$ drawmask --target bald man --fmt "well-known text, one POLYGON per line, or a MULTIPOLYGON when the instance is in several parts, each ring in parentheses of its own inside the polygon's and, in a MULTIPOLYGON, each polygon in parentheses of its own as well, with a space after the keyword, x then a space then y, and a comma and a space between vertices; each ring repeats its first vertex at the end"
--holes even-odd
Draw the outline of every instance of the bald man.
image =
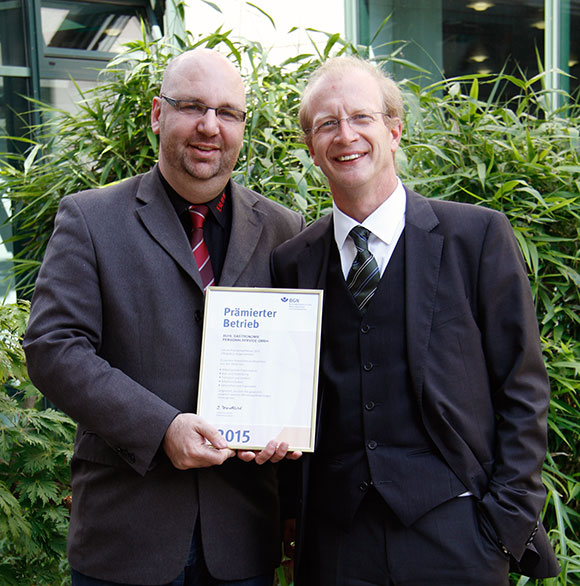
POLYGON ((197 49, 173 58, 165 71, 160 94, 152 100, 151 127, 159 137, 159 162, 148 172, 112 186, 71 195, 62 199, 37 283, 24 344, 31 380, 50 400, 79 423, 72 463, 72 506, 68 544, 73 586, 142 585, 204 585, 270 586, 280 555, 280 543, 276 463, 287 455, 287 445, 272 441, 260 454, 230 450, 217 430, 195 414, 198 382, 205 287, 212 285, 270 287, 269 256, 272 249, 302 229, 303 218, 230 180, 241 148, 246 115, 244 86, 238 70, 217 51, 197 49))

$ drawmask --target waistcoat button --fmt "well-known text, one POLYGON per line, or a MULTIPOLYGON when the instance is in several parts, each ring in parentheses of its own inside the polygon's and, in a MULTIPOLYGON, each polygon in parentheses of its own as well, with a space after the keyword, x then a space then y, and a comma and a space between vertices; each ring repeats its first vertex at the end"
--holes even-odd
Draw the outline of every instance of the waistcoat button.
POLYGON ((370 411, 374 409, 375 405, 376 404, 372 401, 368 401, 364 406, 367 411, 370 411))
POLYGON ((370 331, 370 327, 367 323, 360 328, 361 333, 365 334, 369 332, 370 331))
POLYGON ((373 368, 374 366, 372 362, 368 362, 364 364, 363 368, 366 372, 370 372, 373 368))

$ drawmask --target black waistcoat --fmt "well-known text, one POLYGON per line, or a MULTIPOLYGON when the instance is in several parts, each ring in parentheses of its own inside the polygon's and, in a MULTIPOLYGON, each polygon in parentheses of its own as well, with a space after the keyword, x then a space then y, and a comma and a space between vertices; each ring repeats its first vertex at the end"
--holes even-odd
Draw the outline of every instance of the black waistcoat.
POLYGON ((341 269, 338 251, 333 243, 325 290, 321 371, 321 412, 317 436, 317 443, 310 474, 310 505, 345 525, 350 522, 367 491, 376 489, 403 524, 409 525, 438 504, 463 492, 465 488, 442 460, 424 428, 409 376, 405 327, 405 313, 414 309, 405 307, 404 234, 402 235, 376 292, 363 317, 346 286, 341 269))

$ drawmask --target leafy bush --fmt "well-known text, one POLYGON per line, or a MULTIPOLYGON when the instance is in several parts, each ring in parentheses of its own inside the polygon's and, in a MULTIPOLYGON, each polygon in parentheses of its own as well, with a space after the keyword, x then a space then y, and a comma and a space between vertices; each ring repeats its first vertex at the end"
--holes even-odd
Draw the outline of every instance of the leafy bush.
POLYGON ((75 425, 68 417, 51 409, 41 410, 34 408, 34 401, 39 396, 28 381, 20 341, 28 311, 27 304, 14 305, 0 305, 0 583, 5 586, 21 586, 31 584, 38 586, 55 586, 66 583, 65 546, 68 519, 67 500, 70 496, 68 464, 71 456, 75 425))
MULTIPOLYGON (((407 83, 408 116, 399 165, 404 181, 429 197, 464 201, 503 211, 510 220, 527 265, 541 331, 544 353, 551 382, 551 401, 549 417, 549 451, 543 478, 549 492, 544 521, 550 532, 563 569, 558 580, 544 581, 551 584, 580 584, 579 506, 580 476, 579 464, 580 411, 578 405, 580 365, 580 163, 579 117, 573 109, 550 112, 546 92, 532 90, 541 80, 541 76, 528 80, 505 76, 486 78, 471 77, 444 81, 424 89, 407 83), (493 96, 507 83, 520 89, 519 95, 506 104, 478 100, 480 83, 494 84, 493 96)), ((527 578, 521 578, 518 584, 526 584, 527 578)))

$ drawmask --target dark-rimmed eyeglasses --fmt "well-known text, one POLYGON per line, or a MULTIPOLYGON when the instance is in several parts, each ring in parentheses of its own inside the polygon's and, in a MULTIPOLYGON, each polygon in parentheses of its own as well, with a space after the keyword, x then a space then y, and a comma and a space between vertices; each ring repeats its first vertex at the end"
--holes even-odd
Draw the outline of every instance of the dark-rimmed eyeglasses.
POLYGON ((246 112, 233 108, 225 106, 213 107, 207 105, 197 100, 181 100, 172 98, 162 94, 160 96, 177 111, 193 118, 199 118, 204 117, 208 110, 214 110, 217 118, 222 122, 231 123, 243 123, 246 118, 246 112))
POLYGON ((344 121, 352 128, 356 130, 370 125, 377 121, 381 116, 390 117, 386 112, 370 112, 372 113, 361 112, 345 118, 337 119, 329 119, 324 121, 320 124, 311 128, 304 130, 305 134, 310 134, 314 135, 321 134, 332 134, 338 131, 341 122, 344 121))

